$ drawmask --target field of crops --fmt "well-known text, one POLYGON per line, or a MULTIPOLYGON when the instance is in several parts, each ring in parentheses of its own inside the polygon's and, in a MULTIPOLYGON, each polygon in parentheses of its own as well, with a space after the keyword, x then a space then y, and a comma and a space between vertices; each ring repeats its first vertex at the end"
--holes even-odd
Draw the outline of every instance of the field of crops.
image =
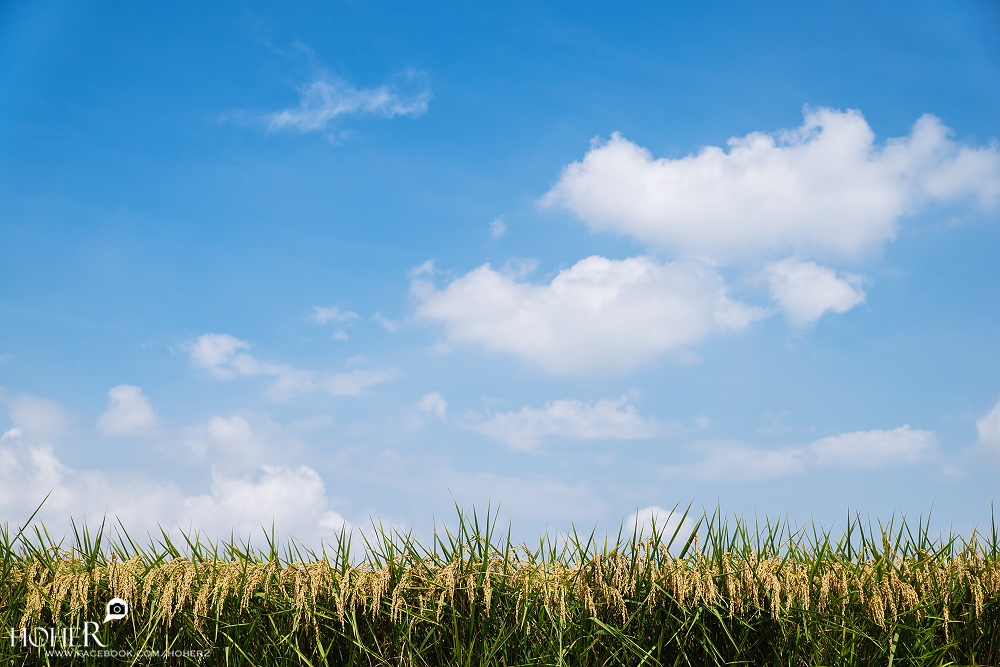
POLYGON ((514 545, 508 531, 498 531, 494 515, 478 516, 473 512, 438 530, 427 545, 396 531, 375 529, 317 551, 271 543, 260 550, 241 542, 218 543, 199 537, 139 544, 122 531, 80 531, 58 541, 41 528, 2 531, 0 606, 5 635, 0 664, 91 664, 388 665, 887 665, 1000 664, 1000 545, 995 527, 960 537, 930 536, 927 522, 894 521, 881 525, 856 517, 833 533, 816 527, 794 528, 782 522, 747 523, 716 512, 678 524, 685 527, 635 536, 631 527, 612 540, 577 534, 514 545), (106 603, 113 597, 128 602, 128 616, 105 623, 106 603))

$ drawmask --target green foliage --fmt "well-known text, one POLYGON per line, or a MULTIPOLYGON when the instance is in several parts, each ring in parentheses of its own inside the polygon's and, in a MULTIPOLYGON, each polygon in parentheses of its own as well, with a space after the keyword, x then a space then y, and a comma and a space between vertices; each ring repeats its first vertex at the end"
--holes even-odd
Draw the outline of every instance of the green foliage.
POLYGON ((715 512, 695 520, 678 511, 669 531, 655 526, 648 537, 626 525, 613 540, 578 534, 540 540, 536 547, 512 543, 510 532, 497 533, 496 515, 459 512, 454 528, 437 530, 428 546, 410 535, 378 526, 360 536, 364 549, 353 551, 349 533, 317 552, 292 541, 281 547, 273 537, 262 550, 240 541, 218 542, 190 534, 177 543, 165 532, 144 547, 119 526, 115 532, 74 527, 71 537, 56 540, 38 523, 15 533, 0 527, 0 612, 5 640, 0 645, 0 665, 59 664, 364 665, 788 665, 895 665, 1000 664, 1000 546, 995 524, 987 535, 932 537, 926 522, 894 521, 875 527, 854 516, 839 537, 813 526, 801 530, 783 522, 746 523, 715 512), (60 645, 67 629, 103 621, 107 599, 121 596, 132 606, 127 618, 89 626, 100 643, 68 650, 60 645))

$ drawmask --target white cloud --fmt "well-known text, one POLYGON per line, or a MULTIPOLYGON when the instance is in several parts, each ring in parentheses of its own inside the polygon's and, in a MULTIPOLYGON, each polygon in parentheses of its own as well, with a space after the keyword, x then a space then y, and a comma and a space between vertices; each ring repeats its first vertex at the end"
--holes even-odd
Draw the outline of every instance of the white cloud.
POLYGON ((429 258, 419 265, 411 269, 407 274, 412 278, 418 278, 426 275, 429 276, 433 275, 435 271, 435 260, 429 258))
MULTIPOLYGON (((416 316, 444 324, 447 344, 474 344, 487 350, 511 354, 553 373, 627 372, 671 351, 690 358, 690 347, 716 332, 741 329, 766 312, 728 299, 718 265, 736 264, 748 279, 766 279, 773 298, 794 328, 807 328, 826 313, 843 313, 865 302, 864 278, 815 263, 860 258, 895 238, 901 219, 933 204, 972 204, 988 209, 1000 203, 1000 143, 977 145, 958 143, 936 117, 926 115, 917 120, 908 136, 876 143, 874 134, 860 112, 807 107, 803 124, 796 129, 731 138, 726 149, 709 146, 688 157, 654 159, 650 152, 615 133, 607 142, 595 142, 582 160, 568 165, 553 188, 540 200, 542 205, 563 207, 585 221, 592 230, 617 232, 673 253, 678 260, 664 264, 645 256, 616 261, 594 255, 561 272, 547 284, 531 284, 512 271, 480 266, 438 291, 429 278, 435 271, 431 260, 411 272, 411 293, 418 302, 416 316)), ((500 217, 490 225, 494 238, 505 228, 500 217)))
POLYGON ((308 318, 313 322, 319 325, 325 325, 328 321, 347 322, 359 319, 359 315, 352 311, 341 311, 337 306, 329 307, 314 306, 313 314, 308 318))
POLYGON ((668 467, 666 471, 668 475, 707 480, 766 480, 801 473, 811 468, 831 467, 860 470, 896 465, 912 464, 931 459, 936 453, 936 435, 931 431, 911 429, 908 424, 895 429, 852 432, 824 438, 803 446, 774 449, 761 449, 741 442, 702 443, 695 448, 706 455, 702 460, 692 464, 668 467))
POLYGON ((541 203, 564 207, 586 222, 592 230, 617 232, 687 255, 691 254, 726 261, 785 254, 804 256, 852 257, 894 239, 900 217, 915 212, 926 202, 971 199, 985 208, 1000 202, 1000 147, 995 141, 981 148, 960 144, 949 138, 950 132, 935 116, 925 115, 914 124, 911 134, 876 146, 874 134, 858 110, 807 109, 802 127, 770 134, 758 132, 728 140, 729 151, 711 145, 688 157, 654 159, 649 151, 615 133, 607 143, 595 143, 582 161, 570 164, 541 203))
POLYGON ((308 539, 351 527, 340 514, 327 508, 329 503, 323 481, 316 471, 306 466, 286 466, 264 465, 254 477, 223 476, 213 471, 210 493, 185 497, 177 523, 182 527, 190 526, 215 535, 226 535, 233 531, 237 535, 247 535, 261 529, 268 530, 272 524, 287 534, 304 535, 308 539))
POLYGON ((426 393, 420 400, 417 405, 420 410, 434 415, 442 420, 446 420, 448 403, 440 392, 435 392, 426 393))
POLYGON ((853 432, 824 438, 814 442, 807 447, 807 452, 813 457, 815 466, 834 466, 857 469, 868 469, 897 464, 910 464, 929 459, 934 454, 936 437, 933 431, 911 429, 908 424, 889 431, 879 430, 853 432))
POLYGON ((399 375, 396 371, 388 369, 370 369, 328 374, 298 369, 290 365, 262 361, 241 350, 250 349, 250 344, 226 334, 202 334, 190 348, 193 365, 207 370, 214 375, 223 379, 232 379, 238 377, 263 376, 276 378, 267 393, 276 400, 285 400, 299 394, 305 394, 315 391, 324 391, 334 396, 350 396, 359 395, 370 386, 395 379, 399 375))
POLYGON ((622 525, 623 531, 630 534, 632 530, 638 535, 645 537, 651 537, 654 530, 662 535, 664 542, 669 541, 676 531, 677 535, 674 544, 683 544, 694 527, 694 523, 690 518, 684 517, 684 513, 666 509, 654 505, 638 510, 626 518, 622 525))
POLYGON ((508 228, 504 220, 503 216, 498 216, 491 221, 489 227, 491 240, 496 240, 505 235, 508 230, 508 228))
POLYGON ((232 372, 227 366, 239 350, 251 348, 250 344, 227 334, 203 334, 190 348, 192 363, 197 367, 207 369, 214 374, 227 379, 233 377, 232 372))
POLYGON ((763 312, 730 299, 720 276, 708 265, 691 259, 662 264, 646 256, 616 261, 593 255, 562 271, 547 284, 520 282, 516 273, 493 270, 488 263, 451 282, 441 291, 422 275, 434 269, 431 265, 413 277, 410 291, 418 302, 416 316, 444 324, 448 342, 474 344, 489 350, 511 354, 553 373, 575 374, 593 371, 626 372, 662 354, 700 341, 712 333, 743 329, 763 312))
MULTIPOLYGON (((352 528, 333 508, 321 477, 307 466, 265 464, 245 467, 212 468, 210 489, 202 493, 186 494, 173 482, 153 480, 140 473, 115 473, 73 468, 60 461, 49 442, 26 424, 10 429, 0 439, 0 515, 16 521, 27 519, 47 495, 38 517, 56 532, 66 529, 70 517, 93 525, 105 517, 118 518, 137 539, 148 531, 157 534, 159 525, 167 529, 202 530, 216 538, 227 538, 232 534, 243 537, 273 525, 285 536, 294 536, 315 545, 322 538, 330 539, 343 527, 352 528)), ((211 420, 208 429, 220 454, 247 456, 245 442, 264 439, 249 429, 242 418, 218 419, 211 420)))
POLYGON ((976 423, 978 437, 977 446, 980 448, 1000 456, 1000 399, 988 414, 979 419, 976 423))
POLYGON ((108 391, 109 401, 107 409, 99 419, 97 425, 103 433, 111 435, 148 435, 156 423, 156 416, 148 399, 139 387, 122 383, 108 391))
POLYGON ((818 265, 814 262, 801 262, 791 258, 771 263, 764 267, 763 274, 767 280, 772 295, 794 327, 803 327, 812 324, 827 312, 843 313, 864 302, 866 295, 860 286, 863 280, 860 276, 848 274, 839 277, 833 269, 818 265))
MULTIPOLYGON (((333 321, 349 324, 361 317, 353 311, 341 311, 337 306, 329 307, 314 306, 313 313, 308 319, 320 326, 324 325, 328 322, 333 321)), ((341 328, 337 328, 331 336, 332 340, 344 341, 349 340, 349 335, 341 328)))
POLYGON ((432 95, 426 84, 426 75, 418 72, 408 72, 389 83, 375 88, 359 89, 335 77, 327 75, 299 88, 299 106, 264 115, 264 120, 269 130, 291 129, 302 133, 325 130, 330 123, 339 116, 355 114, 372 115, 387 118, 398 116, 409 116, 418 117, 426 112, 432 95))
POLYGON ((628 397, 616 399, 603 398, 593 402, 585 402, 577 400, 555 400, 547 402, 542 408, 523 407, 517 411, 496 413, 488 412, 484 415, 468 415, 462 423, 463 427, 483 434, 514 449, 531 450, 538 447, 543 439, 557 437, 579 440, 626 440, 650 438, 681 429, 678 425, 661 423, 654 418, 641 416, 634 405, 628 404, 628 397))
POLYGON ((98 471, 78 470, 67 467, 54 455, 51 447, 42 445, 15 454, 9 449, 0 448, 0 476, 7 490, 0 495, 0 510, 6 515, 27 517, 51 490, 40 517, 61 525, 70 515, 79 520, 97 521, 106 516, 119 518, 129 531, 139 535, 146 531, 156 532, 158 528, 204 531, 216 538, 225 538, 232 534, 245 536, 274 525, 283 534, 310 541, 331 536, 342 527, 351 528, 341 515, 330 509, 323 482, 316 472, 306 466, 264 466, 254 475, 232 477, 213 471, 209 493, 186 495, 174 484, 136 478, 109 477, 98 471))

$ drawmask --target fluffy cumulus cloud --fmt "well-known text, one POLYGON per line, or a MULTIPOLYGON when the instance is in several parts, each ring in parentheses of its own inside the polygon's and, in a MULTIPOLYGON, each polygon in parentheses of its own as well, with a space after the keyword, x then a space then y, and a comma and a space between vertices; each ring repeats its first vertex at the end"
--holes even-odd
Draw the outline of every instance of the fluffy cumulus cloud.
POLYGON ((803 446, 777 449, 761 449, 742 443, 704 443, 696 447, 705 457, 692 464, 667 468, 668 475, 708 480, 765 480, 804 472, 809 469, 831 467, 854 470, 867 470, 885 466, 911 464, 932 459, 936 453, 936 435, 931 431, 912 429, 907 425, 895 429, 852 432, 824 438, 803 446))
POLYGON ((874 134, 859 111, 807 109, 802 127, 772 134, 757 132, 728 141, 728 150, 711 145, 688 157, 654 159, 650 152, 615 133, 608 142, 596 143, 581 161, 570 164, 542 203, 567 209, 587 223, 592 230, 617 232, 686 255, 708 256, 718 261, 743 261, 755 257, 796 256, 853 257, 895 238, 900 217, 917 211, 924 203, 968 199, 985 208, 1000 202, 1000 148, 995 142, 985 146, 968 146, 950 139, 950 131, 935 116, 925 115, 916 122, 908 136, 876 144, 874 134))
POLYGON ((617 232, 673 254, 677 261, 665 263, 643 256, 618 261, 593 255, 562 271, 549 284, 532 284, 509 272, 481 266, 437 291, 425 277, 433 266, 425 265, 413 275, 418 317, 444 323, 448 343, 471 343, 491 351, 508 352, 553 373, 629 371, 668 351, 695 344, 714 333, 741 329, 763 312, 730 300, 716 266, 733 265, 750 281, 763 277, 774 302, 796 328, 808 327, 826 313, 843 313, 864 302, 863 278, 815 262, 856 261, 895 238, 901 220, 931 203, 964 204, 990 208, 1000 203, 1000 144, 975 145, 959 143, 935 116, 925 115, 915 123, 909 135, 879 143, 860 112, 808 107, 800 128, 729 139, 727 148, 709 146, 682 159, 654 158, 649 151, 615 133, 607 142, 596 142, 581 160, 568 165, 541 204, 569 210, 595 231, 617 232))
POLYGON ((839 275, 832 269, 818 265, 814 262, 801 262, 791 258, 767 264, 762 272, 769 285, 772 297, 786 315, 793 326, 802 327, 812 324, 826 312, 843 313, 865 301, 866 295, 860 286, 863 280, 860 276, 849 274, 839 275))
POLYGON ((327 508, 329 503, 324 482, 316 471, 307 466, 263 465, 257 475, 250 477, 225 476, 213 471, 210 493, 184 497, 183 510, 176 521, 182 528, 187 525, 217 535, 232 531, 239 535, 251 534, 262 528, 266 530, 272 525, 306 539, 331 534, 350 526, 340 514, 327 508))
MULTIPOLYGON (((105 517, 118 518, 138 538, 148 531, 156 534, 160 525, 167 529, 202 530, 216 537, 247 536, 273 524, 285 535, 292 535, 313 543, 334 537, 341 528, 352 528, 332 507, 322 478, 309 466, 266 463, 239 469, 212 466, 210 487, 203 493, 185 493, 174 483, 149 479, 142 475, 73 468, 59 459, 49 439, 52 433, 22 413, 11 413, 15 426, 0 437, 0 513, 15 522, 29 517, 48 495, 38 516, 55 530, 63 529, 69 517, 86 522, 99 522, 105 517)), ((208 427, 217 439, 231 443, 262 438, 247 429, 245 421, 215 418, 208 427)))
POLYGON ((651 360, 662 353, 699 342, 714 332, 741 330, 762 313, 729 297, 721 276, 707 264, 691 259, 662 264, 649 256, 615 260, 593 255, 562 271, 548 283, 537 284, 522 280, 517 272, 495 270, 487 263, 438 290, 427 276, 430 267, 423 267, 413 276, 412 293, 418 302, 416 316, 443 324, 449 343, 478 345, 490 351, 509 353, 553 373, 625 372, 651 360))
POLYGON ((264 120, 269 131, 292 130, 304 133, 325 130, 336 118, 347 115, 370 115, 385 118, 400 116, 418 117, 427 111, 431 96, 426 74, 414 71, 410 71, 396 77, 387 84, 373 88, 359 89, 327 73, 310 83, 299 88, 299 106, 264 115, 264 120))
POLYGON ((125 384, 111 388, 108 393, 109 400, 107 409, 99 419, 97 425, 101 432, 111 435, 146 435, 150 434, 157 421, 156 416, 148 399, 139 387, 125 384))
POLYGON ((466 415, 462 422, 463 427, 483 434, 514 449, 531 450, 537 448, 547 438, 564 438, 574 440, 628 440, 649 438, 679 430, 679 425, 662 423, 653 418, 642 416, 634 405, 629 404, 627 396, 617 399, 602 399, 592 402, 573 400, 551 400, 540 408, 525 406, 517 411, 466 415))
POLYGON ((243 377, 261 376, 275 378, 267 394, 277 400, 286 400, 294 396, 318 391, 322 391, 335 396, 355 396, 363 393, 368 387, 395 379, 399 373, 390 369, 356 369, 352 371, 330 374, 299 369, 287 364, 262 361, 249 354, 250 344, 227 334, 203 334, 189 347, 192 363, 195 367, 204 369, 219 378, 228 379, 243 377))

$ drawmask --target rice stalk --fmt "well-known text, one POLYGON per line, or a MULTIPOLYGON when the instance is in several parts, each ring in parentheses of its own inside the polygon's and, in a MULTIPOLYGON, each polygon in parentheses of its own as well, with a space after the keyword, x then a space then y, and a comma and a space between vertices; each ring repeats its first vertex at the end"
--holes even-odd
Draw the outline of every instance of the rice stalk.
MULTIPOLYGON (((100 617, 106 599, 120 596, 131 603, 130 623, 103 628, 110 639, 134 648, 146 646, 210 647, 218 664, 249 661, 248 655, 278 663, 329 664, 605 664, 730 664, 751 659, 761 664, 872 664, 892 658, 895 664, 1000 664, 1000 557, 995 527, 984 542, 980 536, 931 538, 923 521, 914 534, 904 520, 874 529, 855 516, 839 540, 814 527, 813 534, 781 522, 750 525, 739 519, 732 526, 718 511, 702 517, 684 543, 655 529, 650 536, 619 534, 618 541, 602 543, 575 534, 561 544, 543 539, 536 550, 495 537, 495 514, 481 525, 476 514, 459 513, 457 529, 436 532, 428 549, 410 535, 382 529, 365 538, 365 550, 354 559, 348 534, 319 554, 291 544, 282 552, 273 540, 259 552, 246 543, 215 543, 195 534, 178 547, 165 533, 158 542, 141 548, 122 530, 116 539, 75 527, 72 541, 54 540, 41 525, 11 537, 6 527, 0 528, 0 611, 8 628, 47 627, 100 617)), ((0 656, 10 664, 28 664, 44 655, 26 653, 12 641, 0 656)))

